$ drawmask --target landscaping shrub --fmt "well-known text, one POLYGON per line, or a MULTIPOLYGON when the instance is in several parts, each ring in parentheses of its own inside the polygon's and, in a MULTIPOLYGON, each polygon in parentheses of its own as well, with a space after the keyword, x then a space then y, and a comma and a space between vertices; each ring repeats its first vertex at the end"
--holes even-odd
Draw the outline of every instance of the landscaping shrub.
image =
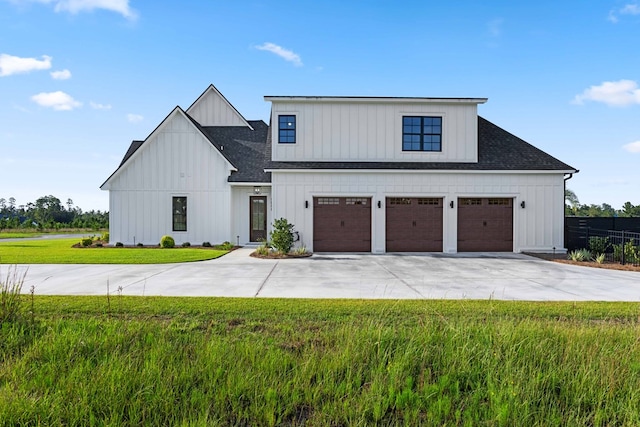
POLYGON ((308 253, 307 247, 303 245, 293 250, 293 254, 298 255, 304 255, 308 253))
POLYGON ((624 256, 625 262, 634 263, 640 262, 640 250, 635 244, 634 238, 624 244, 625 245, 619 244, 613 245, 614 261, 618 262, 622 262, 622 254, 624 250, 624 256))
POLYGON ((142 242, 140 242, 135 245, 138 247, 142 247, 144 246, 142 242))
POLYGON ((86 238, 82 238, 81 243, 81 244, 83 247, 87 247, 91 246, 93 242, 93 238, 92 237, 88 237, 86 238))
POLYGON ((210 242, 206 241, 202 243, 202 246, 205 247, 210 247, 212 246, 210 242))
POLYGON ((163 235, 160 241, 160 246, 163 248, 174 248, 175 246, 175 241, 172 237, 168 235, 163 235))
POLYGON ((294 225, 289 223, 286 218, 279 218, 274 221, 273 226, 273 230, 271 234, 271 244, 278 252, 285 254, 289 253, 293 244, 293 231, 294 225))
POLYGON ((269 255, 270 249, 267 242, 265 242, 259 246, 255 251, 257 255, 261 256, 265 256, 269 255))
POLYGON ((582 262, 589 261, 592 259, 592 255, 590 251, 587 249, 580 249, 572 251, 568 255, 568 259, 575 261, 582 262))
POLYGON ((184 247, 189 247, 191 246, 190 242, 183 242, 181 246, 184 247))
POLYGON ((124 246, 122 242, 116 242, 115 246, 118 247, 122 247, 124 246))
POLYGON ((105 243, 109 243, 109 232, 104 232, 101 236, 101 240, 105 243))
POLYGON ((234 246, 228 241, 226 241, 219 245, 217 245, 217 249, 229 251, 229 250, 233 249, 234 246))
POLYGON ((593 236, 589 238, 588 245, 589 249, 592 253, 597 254, 601 254, 606 252, 611 246, 610 242, 608 237, 601 237, 593 236))
POLYGON ((96 245, 96 247, 103 247, 103 243, 101 242, 97 242, 96 245))

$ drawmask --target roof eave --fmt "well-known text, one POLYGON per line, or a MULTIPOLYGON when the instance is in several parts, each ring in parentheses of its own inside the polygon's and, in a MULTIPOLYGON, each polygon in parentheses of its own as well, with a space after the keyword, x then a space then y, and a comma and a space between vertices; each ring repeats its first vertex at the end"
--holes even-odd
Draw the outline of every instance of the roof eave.
POLYGON ((265 96, 264 100, 270 102, 301 102, 299 103, 310 102, 357 103, 418 103, 441 104, 483 104, 487 102, 489 98, 450 98, 428 97, 371 97, 337 96, 265 96))

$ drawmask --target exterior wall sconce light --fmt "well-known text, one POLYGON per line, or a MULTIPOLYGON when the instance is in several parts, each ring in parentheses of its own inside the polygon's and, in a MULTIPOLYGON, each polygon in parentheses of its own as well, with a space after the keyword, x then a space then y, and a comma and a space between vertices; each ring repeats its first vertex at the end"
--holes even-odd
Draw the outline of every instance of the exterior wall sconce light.
POLYGON ((305 201, 305 208, 308 208, 309 207, 309 203, 306 199, 305 201))
POLYGON ((454 200, 450 201, 450 208, 454 208, 454 201, 452 201, 454 200))
POLYGON ((381 208, 381 203, 380 199, 377 203, 377 207, 380 208, 381 208))
POLYGON ((522 209, 523 208, 524 209, 526 205, 525 202, 526 201, 522 201, 520 205, 522 209))
POLYGON ((257 186, 255 186, 253 190, 254 194, 258 195, 261 194, 261 187, 257 186))

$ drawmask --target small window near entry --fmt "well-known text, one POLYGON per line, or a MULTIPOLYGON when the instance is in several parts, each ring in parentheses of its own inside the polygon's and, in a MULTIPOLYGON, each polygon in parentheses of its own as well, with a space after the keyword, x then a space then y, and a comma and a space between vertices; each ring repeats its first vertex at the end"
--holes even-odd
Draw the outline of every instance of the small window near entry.
POLYGON ((460 200, 460 204, 465 206, 482 205, 482 199, 478 198, 472 198, 468 199, 462 199, 460 200))
POLYGON ((279 143, 296 143, 296 115, 279 115, 278 118, 278 133, 279 131, 278 140, 279 143))
POLYGON ((173 231, 187 231, 187 197, 173 197, 172 202, 172 211, 173 231))
POLYGON ((427 116, 423 117, 417 116, 403 116, 403 128, 402 151, 431 151, 438 152, 442 151, 442 117, 437 117, 427 116))

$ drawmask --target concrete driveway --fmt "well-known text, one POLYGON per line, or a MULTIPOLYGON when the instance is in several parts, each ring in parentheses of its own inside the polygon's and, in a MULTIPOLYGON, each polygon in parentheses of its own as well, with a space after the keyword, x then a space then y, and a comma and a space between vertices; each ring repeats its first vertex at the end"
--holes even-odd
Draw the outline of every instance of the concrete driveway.
MULTIPOLYGON (((556 301, 640 301, 640 273, 600 269, 559 264, 520 254, 389 254, 383 255, 361 254, 324 254, 302 259, 272 260, 255 259, 249 256, 254 248, 242 248, 215 260, 191 263, 148 265, 19 265, 21 271, 28 269, 23 289, 26 294, 32 285, 37 295, 106 295, 108 289, 111 294, 173 296, 199 296, 289 298, 424 299, 480 299, 556 301)), ((4 277, 8 266, 1 268, 4 277)))

